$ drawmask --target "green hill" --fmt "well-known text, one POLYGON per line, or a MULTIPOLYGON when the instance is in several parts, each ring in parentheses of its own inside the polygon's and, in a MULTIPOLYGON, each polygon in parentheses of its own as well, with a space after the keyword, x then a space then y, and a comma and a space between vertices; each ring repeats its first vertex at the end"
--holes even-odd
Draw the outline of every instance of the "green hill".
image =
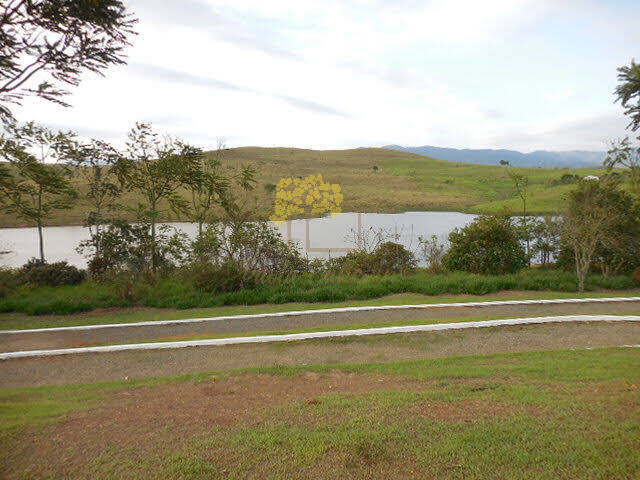
MULTIPOLYGON (((280 178, 290 176, 304 176, 321 173, 327 181, 340 184, 344 195, 343 211, 390 213, 421 210, 458 211, 473 213, 496 212, 506 206, 517 212, 520 207, 506 167, 450 162, 388 149, 372 148, 327 151, 284 148, 243 147, 224 150, 223 161, 230 164, 253 163, 259 168, 257 193, 265 210, 272 208, 274 195, 264 185, 276 184, 280 178)), ((530 177, 530 212, 535 213, 554 213, 560 209, 563 196, 573 185, 559 185, 560 177, 567 172, 581 176, 601 174, 599 169, 564 169, 514 168, 513 170, 530 177)), ((49 225, 82 224, 87 205, 80 199, 72 210, 57 213, 49 225)), ((0 227, 24 226, 24 222, 19 221, 7 214, 0 214, 0 227)), ((135 204, 136 198, 129 194, 123 199, 124 203, 135 204)), ((82 192, 86 187, 76 180, 76 187, 82 192)), ((181 220, 167 215, 166 220, 181 220)))

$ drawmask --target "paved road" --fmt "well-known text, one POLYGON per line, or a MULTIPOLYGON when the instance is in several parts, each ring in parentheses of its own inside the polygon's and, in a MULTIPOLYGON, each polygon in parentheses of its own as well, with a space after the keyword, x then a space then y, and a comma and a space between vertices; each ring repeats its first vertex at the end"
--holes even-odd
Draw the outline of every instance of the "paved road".
POLYGON ((131 343, 189 335, 212 335, 275 331, 367 323, 371 324, 393 322, 485 316, 501 317, 506 316, 521 317, 593 314, 629 314, 640 313, 640 298, 633 298, 483 302, 431 305, 419 305, 380 307, 360 307, 298 312, 172 321, 148 322, 121 325, 76 327, 22 331, 0 331, 0 352, 10 352, 28 350, 56 349, 100 345, 131 343))

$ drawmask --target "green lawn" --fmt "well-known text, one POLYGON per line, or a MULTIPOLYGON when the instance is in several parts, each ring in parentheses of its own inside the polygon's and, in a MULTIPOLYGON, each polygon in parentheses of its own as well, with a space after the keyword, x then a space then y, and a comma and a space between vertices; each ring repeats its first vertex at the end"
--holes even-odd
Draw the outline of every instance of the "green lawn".
POLYGON ((80 386, 22 388, 0 391, 0 469, 4 478, 127 479, 296 478, 332 479, 339 478, 530 479, 636 479, 640 473, 640 349, 611 348, 590 350, 542 352, 452 358, 388 364, 281 367, 231 372, 212 372, 181 377, 80 386))
POLYGON ((561 292, 553 291, 518 291, 514 292, 504 291, 496 294, 478 295, 455 295, 433 296, 414 294, 402 294, 366 300, 337 302, 267 304, 185 309, 181 310, 150 308, 118 308, 102 311, 69 315, 41 315, 35 316, 22 313, 8 313, 0 314, 0 330, 9 330, 89 325, 111 324, 163 320, 169 320, 254 314, 364 306, 405 305, 468 302, 481 302, 503 300, 553 299, 574 298, 595 298, 640 296, 639 288, 621 291, 561 292))

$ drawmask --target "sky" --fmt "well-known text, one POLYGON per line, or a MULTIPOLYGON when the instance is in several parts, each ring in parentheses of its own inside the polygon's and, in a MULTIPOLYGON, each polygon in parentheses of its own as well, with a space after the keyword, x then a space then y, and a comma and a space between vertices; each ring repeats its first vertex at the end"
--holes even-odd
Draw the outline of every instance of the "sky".
POLYGON ((623 136, 627 122, 620 105, 614 103, 617 68, 640 56, 639 0, 422 0, 179 0, 124 0, 139 19, 138 34, 128 52, 128 65, 109 68, 104 78, 88 72, 68 100, 72 109, 31 98, 14 111, 19 120, 35 119, 56 128, 71 129, 84 136, 120 142, 136 121, 151 122, 158 130, 210 150, 222 138, 228 147, 249 146, 337 149, 396 144, 407 146, 427 145, 458 148, 507 148, 527 152, 535 150, 606 150, 608 141, 623 136))

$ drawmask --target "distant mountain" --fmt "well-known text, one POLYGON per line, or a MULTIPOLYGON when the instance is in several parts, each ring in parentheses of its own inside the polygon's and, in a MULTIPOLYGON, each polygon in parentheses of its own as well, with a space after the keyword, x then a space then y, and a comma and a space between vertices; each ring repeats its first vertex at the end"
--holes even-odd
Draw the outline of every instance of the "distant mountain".
POLYGON ((498 150, 488 149, 459 149, 428 146, 406 147, 395 145, 388 145, 381 148, 404 151, 443 160, 479 164, 498 165, 501 160, 509 162, 512 166, 553 168, 558 167, 569 167, 576 168, 596 166, 602 164, 607 152, 587 151, 536 151, 529 153, 524 153, 512 150, 502 149, 498 150))

